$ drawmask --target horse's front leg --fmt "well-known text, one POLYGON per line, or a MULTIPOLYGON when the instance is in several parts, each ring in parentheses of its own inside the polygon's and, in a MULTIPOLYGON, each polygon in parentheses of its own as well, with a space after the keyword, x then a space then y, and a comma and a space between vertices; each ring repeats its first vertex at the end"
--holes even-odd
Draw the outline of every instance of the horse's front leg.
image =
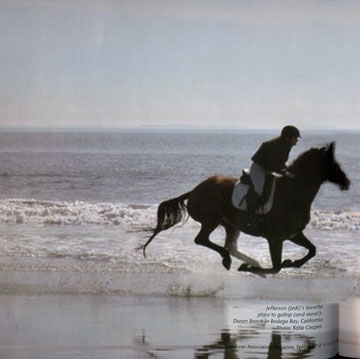
POLYGON ((272 239, 268 239, 271 258, 273 266, 272 268, 265 268, 257 267, 245 264, 245 263, 239 267, 238 271, 242 271, 249 272, 260 275, 263 274, 277 274, 281 269, 282 265, 281 260, 282 262, 282 252, 283 242, 282 240, 272 239))
POLYGON ((305 264, 306 262, 316 255, 316 248, 308 239, 302 232, 300 232, 294 237, 289 239, 289 240, 298 245, 307 248, 309 251, 307 255, 306 255, 302 258, 297 260, 293 260, 287 259, 283 261, 282 266, 284 268, 292 267, 296 267, 298 268, 305 264))

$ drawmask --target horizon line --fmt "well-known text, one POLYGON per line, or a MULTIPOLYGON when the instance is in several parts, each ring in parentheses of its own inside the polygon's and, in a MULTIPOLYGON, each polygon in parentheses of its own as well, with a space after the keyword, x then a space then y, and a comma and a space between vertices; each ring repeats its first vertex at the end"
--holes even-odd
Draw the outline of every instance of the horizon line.
MULTIPOLYGON (((241 127, 202 126, 170 125, 169 126, 163 125, 149 125, 145 126, 119 126, 115 127, 89 126, 82 127, 72 126, 57 127, 35 126, 8 126, 0 127, 0 132, 13 131, 46 131, 50 132, 69 131, 102 131, 106 132, 111 131, 136 130, 212 130, 217 131, 222 130, 226 131, 230 130, 241 131, 277 131, 281 129, 280 127, 249 128, 241 127)), ((301 131, 360 131, 360 128, 352 128, 320 127, 310 128, 312 127, 302 127, 301 131)))

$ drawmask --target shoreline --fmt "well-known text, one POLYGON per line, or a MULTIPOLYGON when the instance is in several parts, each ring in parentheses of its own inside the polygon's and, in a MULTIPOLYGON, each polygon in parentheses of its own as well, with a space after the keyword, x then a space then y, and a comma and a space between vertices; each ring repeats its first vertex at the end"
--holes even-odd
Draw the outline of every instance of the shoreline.
POLYGON ((150 273, 96 272, 76 271, 49 271, 23 270, 0 270, 0 293, 5 295, 92 295, 131 296, 165 298, 212 298, 222 300, 292 300, 339 301, 345 300, 350 297, 360 296, 360 277, 349 277, 345 275, 337 278, 323 278, 319 277, 299 278, 276 276, 270 276, 263 278, 252 275, 241 275, 236 272, 206 275, 198 273, 150 273))

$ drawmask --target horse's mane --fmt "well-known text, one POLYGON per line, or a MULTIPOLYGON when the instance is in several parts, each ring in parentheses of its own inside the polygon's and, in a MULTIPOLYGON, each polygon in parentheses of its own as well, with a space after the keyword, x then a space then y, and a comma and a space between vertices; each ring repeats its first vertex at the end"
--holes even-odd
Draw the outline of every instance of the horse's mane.
POLYGON ((290 172, 294 173, 304 172, 305 170, 307 171, 313 167, 308 166, 312 164, 315 168, 318 164, 318 159, 322 149, 313 147, 306 151, 302 153, 292 162, 288 168, 290 172))

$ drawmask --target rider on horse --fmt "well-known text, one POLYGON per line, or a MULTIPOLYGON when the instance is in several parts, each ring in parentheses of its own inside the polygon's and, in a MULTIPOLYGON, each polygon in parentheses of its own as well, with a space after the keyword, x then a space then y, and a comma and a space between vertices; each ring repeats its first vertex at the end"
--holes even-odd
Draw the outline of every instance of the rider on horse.
POLYGON ((265 142, 261 144, 259 148, 252 158, 253 162, 250 169, 250 175, 254 189, 250 202, 248 200, 248 213, 249 219, 264 202, 262 197, 266 175, 272 172, 275 172, 280 174, 291 175, 287 171, 286 162, 288 159, 291 148, 296 145, 300 136, 300 132, 295 126, 288 125, 283 128, 280 136, 265 142))

